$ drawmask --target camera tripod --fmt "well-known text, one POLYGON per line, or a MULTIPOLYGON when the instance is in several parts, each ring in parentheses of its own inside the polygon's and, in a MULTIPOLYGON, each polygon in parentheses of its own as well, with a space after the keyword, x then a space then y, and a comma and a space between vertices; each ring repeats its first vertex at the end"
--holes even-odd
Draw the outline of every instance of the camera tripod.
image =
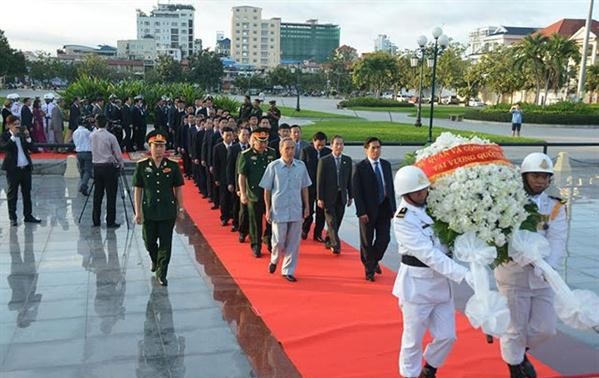
MULTIPOLYGON (((125 216, 127 227, 127 229, 130 229, 130 223, 126 204, 125 197, 128 196, 131 207, 134 212, 134 206, 126 176, 119 172, 119 179, 116 186, 120 186, 121 200, 122 200, 125 216)), ((88 193, 89 193, 85 201, 79 217, 77 222, 80 223, 84 212, 88 203, 89 199, 92 195, 95 185, 95 180, 94 180, 88 193)))

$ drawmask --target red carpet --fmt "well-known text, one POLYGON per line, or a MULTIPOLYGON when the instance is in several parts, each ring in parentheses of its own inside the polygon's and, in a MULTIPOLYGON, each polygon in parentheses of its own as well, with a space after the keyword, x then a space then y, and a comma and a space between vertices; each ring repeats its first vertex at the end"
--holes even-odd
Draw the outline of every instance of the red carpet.
MULTIPOLYGON (((219 210, 210 210, 209 202, 201 199, 191 181, 187 181, 184 189, 186 210, 222 262, 248 298, 256 312, 264 321, 303 376, 309 378, 327 377, 370 378, 398 377, 398 357, 402 323, 397 301, 391 294, 395 273, 385 268, 374 283, 365 281, 358 251, 344 243, 340 257, 324 249, 322 244, 311 241, 302 241, 297 272, 298 283, 289 283, 280 276, 280 266, 274 275, 268 273, 269 254, 257 259, 252 256, 248 242, 239 244, 236 233, 230 233, 230 226, 221 227, 219 223, 219 210)), ((498 342, 487 344, 481 332, 471 328, 464 315, 457 316, 458 339, 446 364, 438 373, 438 377, 471 377, 504 378, 508 376, 507 369, 500 357, 498 342)), ((540 378, 560 375, 540 362, 534 361, 540 378)))

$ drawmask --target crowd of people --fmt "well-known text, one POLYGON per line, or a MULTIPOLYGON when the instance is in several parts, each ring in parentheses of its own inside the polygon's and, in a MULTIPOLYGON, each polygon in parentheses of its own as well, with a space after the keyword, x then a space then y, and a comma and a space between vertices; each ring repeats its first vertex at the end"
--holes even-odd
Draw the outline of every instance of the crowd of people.
MULTIPOLYGON (((390 163, 381 157, 382 143, 378 137, 368 137, 363 144, 365 157, 354 165, 350 157, 343 154, 344 138, 337 134, 329 140, 323 132, 315 132, 309 142, 302 140, 302 127, 279 122, 281 114, 273 100, 267 113, 263 112, 259 101, 246 97, 237 115, 215 108, 211 98, 199 99, 188 105, 181 99, 162 98, 154 110, 154 130, 146 135, 146 110, 141 96, 120 100, 112 95, 106 108, 98 98, 84 114, 76 98, 71 107, 70 119, 94 116, 96 130, 90 133, 83 121, 68 125, 75 143, 82 175, 81 192, 87 195, 90 164, 94 171, 94 226, 100 226, 100 208, 104 190, 108 195, 107 228, 118 227, 114 212, 117 179, 123 164, 121 151, 141 151, 149 147, 150 155, 138 162, 133 181, 135 200, 135 223, 143 224, 145 241, 158 282, 166 286, 173 226, 184 210, 181 187, 185 177, 195 184, 200 195, 212 203, 211 210, 219 210, 219 224, 237 235, 240 244, 248 242, 251 255, 260 259, 263 245, 271 253, 265 272, 275 273, 280 262, 282 278, 295 283, 301 241, 311 235, 335 256, 341 253, 339 230, 346 208, 354 204, 359 222, 360 254, 365 280, 373 282, 382 271, 379 264, 389 244, 392 223, 401 256, 401 264, 393 291, 399 299, 404 322, 399 367, 402 376, 432 378, 443 364, 456 338, 453 297, 449 281, 473 283, 471 271, 455 262, 435 233, 432 220, 425 210, 430 183, 424 172, 414 166, 403 167, 393 177, 390 163), (166 149, 172 149, 182 160, 184 169, 167 157, 166 149), (423 336, 428 329, 433 339, 423 351, 423 336)), ((495 272, 499 290, 508 298, 511 320, 508 332, 501 340, 501 353, 512 378, 536 377, 536 373, 527 356, 528 348, 538 346, 554 333, 556 320, 550 290, 536 269, 508 263, 497 268, 495 272)), ((549 263, 555 267, 564 254, 567 235, 565 212, 560 201, 545 194, 553 173, 552 161, 545 154, 532 154, 521 164, 524 188, 541 213, 543 222, 539 229, 550 241, 549 263)), ((30 111, 30 99, 25 99, 19 118, 7 114, 9 130, 3 134, 1 148, 9 153, 2 166, 6 170, 9 183, 9 214, 12 224, 16 226, 16 186, 31 187, 31 160, 27 152, 35 135, 43 136, 32 124, 43 125, 45 112, 30 111), (21 124, 25 126, 24 135, 20 135, 21 124)), ((31 213, 31 198, 24 198, 25 222, 39 222, 31 213)))

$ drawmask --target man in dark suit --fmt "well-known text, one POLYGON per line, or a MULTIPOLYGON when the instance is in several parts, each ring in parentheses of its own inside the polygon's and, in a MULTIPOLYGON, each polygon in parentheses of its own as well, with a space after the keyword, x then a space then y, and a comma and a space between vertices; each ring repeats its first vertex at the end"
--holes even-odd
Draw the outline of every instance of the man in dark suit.
POLYGON ((126 96, 123 102, 123 106, 121 110, 121 122, 124 133, 124 139, 122 145, 127 151, 133 151, 132 128, 132 108, 131 110, 132 101, 130 96, 126 96))
POLYGON ((198 131, 195 135, 193 142, 195 146, 194 149, 193 162, 197 172, 197 177, 199 190, 202 195, 202 199, 207 197, 207 192, 206 171, 205 167, 201 164, 202 160, 202 151, 204 136, 206 132, 206 121, 198 116, 196 122, 200 127, 198 131))
POLYGON ((352 186, 356 212, 359 219, 360 237, 360 250, 362 263, 364 263, 366 279, 374 282, 374 273, 381 273, 379 262, 382 258, 390 240, 390 223, 396 209, 396 205, 391 167, 389 162, 380 158, 381 152, 381 141, 375 137, 370 137, 364 142, 364 147, 367 158, 357 164, 354 171, 352 186))
POLYGON ((290 130, 290 135, 296 144, 296 146, 294 154, 294 158, 296 159, 300 159, 300 155, 302 150, 309 145, 309 143, 301 139, 301 127, 298 125, 291 125, 290 130))
POLYGON ((325 246, 331 250, 335 254, 340 254, 340 242, 338 233, 345 211, 345 206, 351 206, 352 200, 352 161, 350 157, 342 154, 344 146, 344 141, 341 136, 337 135, 331 140, 332 153, 320 159, 318 163, 316 178, 316 190, 317 206, 324 211, 324 215, 327 226, 327 235, 325 239, 325 246))
POLYGON ((244 151, 250 147, 249 140, 250 136, 250 132, 248 128, 239 128, 238 133, 238 143, 233 144, 229 149, 227 157, 227 164, 226 168, 227 174, 227 190, 232 193, 233 209, 233 221, 232 232, 239 232, 239 239, 240 243, 243 243, 249 232, 248 216, 247 205, 241 204, 238 193, 239 189, 237 178, 238 173, 237 168, 238 157, 240 153, 244 151))
POLYGON ((23 106, 21 108, 21 126, 25 128, 26 128, 30 133, 33 126, 33 118, 32 107, 31 109, 32 103, 31 98, 27 97, 25 97, 23 102, 23 106))
POLYGON ((162 97, 158 102, 155 107, 154 112, 154 128, 157 130, 161 130, 166 132, 167 116, 165 106, 165 96, 162 97))
POLYGON ((312 144, 306 147, 301 151, 300 158, 305 164, 312 183, 309 187, 309 200, 308 207, 310 211, 310 215, 304 219, 301 236, 304 241, 307 237, 314 217, 314 213, 316 213, 313 240, 319 242, 323 242, 322 233, 325 221, 324 212, 322 208, 317 207, 315 212, 316 190, 316 176, 318 163, 321 158, 330 154, 331 150, 326 145, 327 138, 323 132, 318 132, 313 135, 312 144))
POLYGON ((74 132, 78 127, 80 122, 81 114, 82 116, 82 111, 79 98, 75 97, 70 107, 69 118, 68 128, 65 140, 65 143, 70 143, 72 140, 72 136, 74 132))
POLYGON ((145 150, 145 138, 147 130, 147 120, 146 122, 147 115, 143 103, 143 96, 139 95, 134 98, 135 102, 135 105, 132 110, 131 117, 132 115, 133 137, 136 151, 141 151, 145 150))
MULTIPOLYGON (((183 163, 183 172, 186 178, 189 178, 191 175, 191 167, 190 163, 188 146, 189 142, 189 132, 190 128, 195 127, 195 116, 189 113, 180 127, 179 132, 179 139, 176 144, 178 145, 177 152, 181 154, 181 158, 183 163)), ((164 131, 165 135, 168 132, 164 131)))
POLYGON ((218 186, 219 199, 219 203, 221 214, 220 218, 222 227, 228 225, 228 221, 233 218, 232 212, 233 208, 233 202, 232 193, 228 190, 227 183, 227 158, 228 152, 232 145, 234 134, 232 129, 228 127, 224 127, 221 131, 222 135, 222 142, 216 144, 213 149, 213 157, 212 162, 214 169, 215 184, 218 186))
POLYGON ((10 224, 13 226, 18 226, 16 211, 19 185, 23 198, 23 209, 24 221, 30 223, 40 223, 41 221, 32 215, 31 187, 32 179, 31 175, 32 167, 32 162, 28 151, 33 151, 32 141, 28 130, 24 129, 21 134, 21 125, 19 119, 11 115, 7 117, 5 122, 8 130, 3 133, 0 142, 0 150, 5 152, 5 157, 1 167, 2 170, 6 171, 7 187, 7 198, 10 224))

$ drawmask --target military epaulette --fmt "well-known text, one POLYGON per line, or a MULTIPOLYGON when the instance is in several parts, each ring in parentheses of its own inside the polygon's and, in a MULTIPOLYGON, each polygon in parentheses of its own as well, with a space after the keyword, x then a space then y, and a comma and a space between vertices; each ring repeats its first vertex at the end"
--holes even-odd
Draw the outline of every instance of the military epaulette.
POLYGON ((178 164, 178 160, 170 157, 167 157, 167 161, 168 160, 174 163, 178 164))
POLYGON ((397 212, 396 217, 397 218, 403 219, 405 216, 408 210, 408 208, 404 208, 406 207, 402 208, 397 212))
POLYGON ((549 198, 559 201, 562 204, 566 204, 567 202, 567 200, 561 198, 556 196, 551 196, 550 194, 549 198))
POLYGON ((241 154, 246 154, 250 153, 251 150, 252 152, 252 148, 247 148, 246 150, 242 151, 241 150, 241 154))
POLYGON ((150 159, 149 155, 148 157, 143 158, 138 160, 137 163, 140 163, 146 161, 150 159))

